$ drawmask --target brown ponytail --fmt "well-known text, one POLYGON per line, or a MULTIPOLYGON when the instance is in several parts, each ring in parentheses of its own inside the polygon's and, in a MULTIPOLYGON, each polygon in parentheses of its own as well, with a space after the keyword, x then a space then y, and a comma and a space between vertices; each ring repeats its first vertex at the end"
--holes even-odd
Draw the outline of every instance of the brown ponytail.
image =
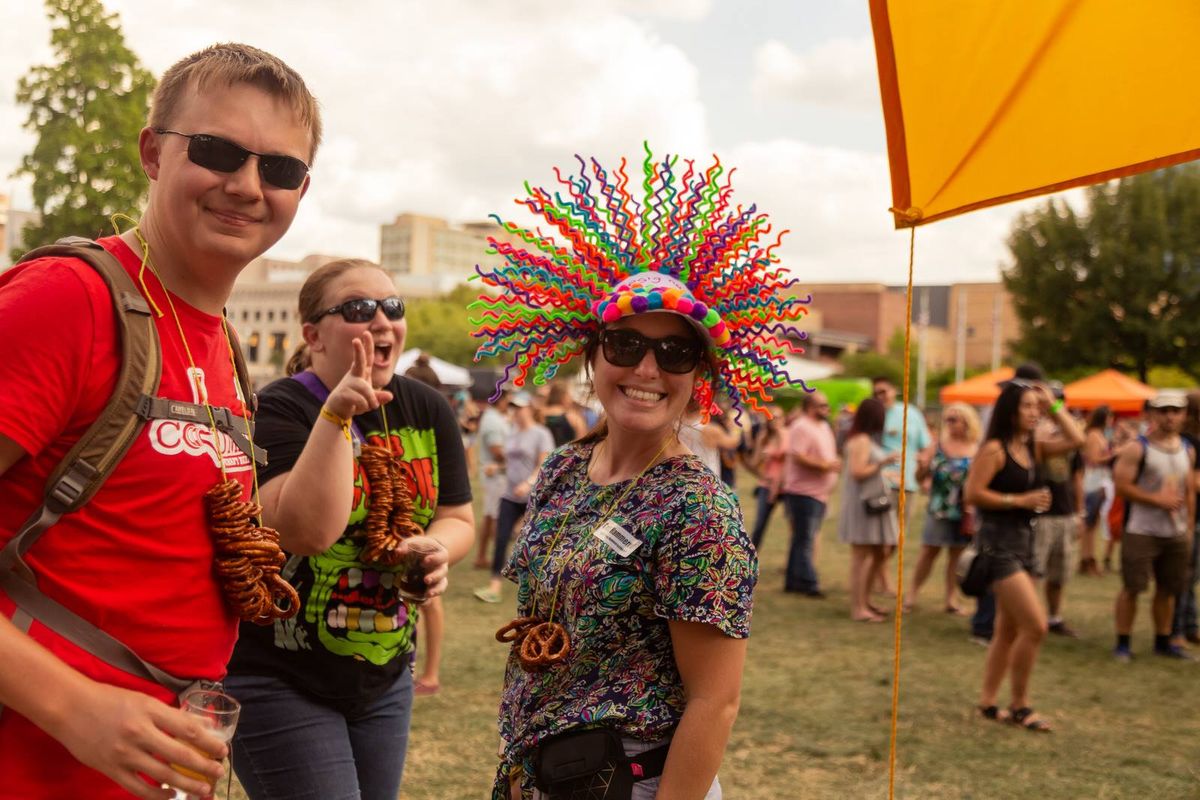
POLYGON ((302 341, 297 347, 285 365, 285 374, 291 376, 308 369, 311 365, 311 355, 309 351, 307 343, 302 341))

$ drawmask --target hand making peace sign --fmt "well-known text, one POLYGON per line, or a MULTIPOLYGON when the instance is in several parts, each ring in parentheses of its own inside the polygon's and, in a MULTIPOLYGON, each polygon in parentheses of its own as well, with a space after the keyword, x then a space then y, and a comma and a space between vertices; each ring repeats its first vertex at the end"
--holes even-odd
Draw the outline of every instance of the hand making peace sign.
POLYGON ((373 387, 371 380, 371 367, 369 355, 374 352, 373 336, 368 330, 353 340, 354 355, 352 365, 337 385, 330 393, 325 403, 326 407, 333 413, 346 419, 350 419, 390 401, 393 396, 391 392, 373 387))

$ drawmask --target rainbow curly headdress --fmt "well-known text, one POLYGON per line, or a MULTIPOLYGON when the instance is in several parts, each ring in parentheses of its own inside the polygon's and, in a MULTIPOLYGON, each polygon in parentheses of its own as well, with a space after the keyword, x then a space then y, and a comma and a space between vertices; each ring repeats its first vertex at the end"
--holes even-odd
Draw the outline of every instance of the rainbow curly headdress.
POLYGON ((797 334, 791 324, 803 317, 811 298, 784 295, 793 284, 773 254, 785 230, 766 247, 760 241, 772 230, 765 214, 730 204, 732 169, 722 184, 723 167, 718 159, 701 173, 689 159, 681 175, 677 175, 678 156, 655 160, 647 145, 640 203, 629 194, 625 158, 613 176, 593 158, 589 163, 577 155, 579 174, 564 178, 556 167, 555 174, 566 193, 525 186, 528 197, 515 201, 546 221, 562 238, 561 242, 493 216, 509 235, 526 243, 528 249, 489 236, 489 253, 502 255, 507 262, 493 269, 475 268, 485 284, 500 289, 499 294, 482 294, 469 308, 483 310, 469 321, 477 327, 473 335, 482 339, 475 358, 513 354, 496 389, 510 381, 515 386, 546 383, 567 362, 581 353, 603 325, 634 314, 671 310, 689 319, 709 340, 717 366, 715 375, 697 380, 696 397, 705 416, 715 410, 714 392, 726 391, 735 410, 745 407, 763 410, 774 390, 793 383, 783 369, 787 354, 804 352, 788 338, 797 334))

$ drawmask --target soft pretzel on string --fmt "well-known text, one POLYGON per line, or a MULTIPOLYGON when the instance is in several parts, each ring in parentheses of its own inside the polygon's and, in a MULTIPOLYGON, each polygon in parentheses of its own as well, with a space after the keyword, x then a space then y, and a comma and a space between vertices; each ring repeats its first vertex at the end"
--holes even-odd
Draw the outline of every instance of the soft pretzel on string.
POLYGON ((513 646, 518 648, 518 659, 523 669, 530 672, 536 671, 550 667, 564 660, 571 650, 570 638, 562 625, 555 622, 541 622, 527 629, 525 633, 513 646))
POLYGON ((261 625, 269 624, 276 619, 293 617, 299 609, 298 592, 279 574, 286 558, 279 545, 279 534, 272 529, 253 524, 253 520, 261 514, 261 506, 255 503, 242 501, 242 487, 237 481, 225 480, 206 492, 205 498, 215 554, 214 569, 226 599, 241 619, 261 625))
POLYGON ((514 618, 512 621, 498 629, 495 635, 496 640, 503 643, 514 642, 519 642, 539 620, 535 617, 531 616, 514 618))
POLYGON ((368 445, 363 447, 359 460, 370 484, 367 519, 365 525, 366 543, 362 550, 361 559, 364 563, 372 563, 394 567, 401 559, 400 545, 403 540, 423 533, 422 528, 412 521, 413 501, 398 458, 387 448, 368 445))

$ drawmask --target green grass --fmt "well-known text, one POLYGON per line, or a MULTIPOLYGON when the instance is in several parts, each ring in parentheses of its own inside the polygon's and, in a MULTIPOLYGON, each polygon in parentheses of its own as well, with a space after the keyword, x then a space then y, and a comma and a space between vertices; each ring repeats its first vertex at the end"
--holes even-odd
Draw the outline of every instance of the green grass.
MULTIPOLYGON (((1083 634, 1080 640, 1047 639, 1031 685, 1034 703, 1058 730, 1046 736, 979 719, 973 714, 985 650, 967 641, 967 620, 940 612, 940 560, 914 614, 905 614, 895 788, 896 798, 1064 798, 1200 798, 1200 666, 1151 658, 1147 600, 1143 600, 1134 637, 1135 661, 1124 666, 1111 661, 1113 599, 1119 585, 1116 577, 1076 579, 1067 586, 1066 617, 1083 634)), ((728 800, 887 798, 894 624, 867 625, 849 621, 846 586, 848 548, 836 541, 836 520, 825 521, 818 567, 829 599, 818 601, 782 594, 782 571, 788 534, 779 508, 763 546, 741 710, 720 773, 728 800)), ((401 798, 405 800, 471 800, 488 797, 498 741, 495 723, 506 649, 491 634, 512 616, 514 591, 510 586, 501 605, 482 605, 470 593, 486 576, 470 567, 470 558, 454 568, 447 600, 447 629, 441 694, 417 699, 401 798)), ((915 509, 905 560, 906 579, 915 563, 922 509, 915 509)), ((743 496, 749 523, 754 506, 743 496)))

